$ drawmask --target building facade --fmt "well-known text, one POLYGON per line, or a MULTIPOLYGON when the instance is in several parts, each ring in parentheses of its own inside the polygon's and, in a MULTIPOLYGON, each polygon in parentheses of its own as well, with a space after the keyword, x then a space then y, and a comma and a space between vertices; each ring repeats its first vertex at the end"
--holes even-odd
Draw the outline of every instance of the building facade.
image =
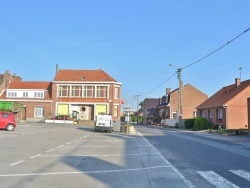
POLYGON ((224 87, 217 92, 212 96, 202 103, 201 105, 197 106, 198 113, 198 117, 202 117, 206 118, 215 126, 220 126, 225 129, 248 129, 248 117, 247 104, 247 100, 250 96, 250 80, 248 80, 241 82, 239 78, 236 78, 234 84, 224 87))
POLYGON ((21 121, 34 121, 38 122, 47 119, 53 119, 60 115, 66 115, 77 120, 94 120, 99 113, 104 113, 111 114, 115 120, 120 120, 121 92, 121 88, 122 84, 118 82, 102 70, 58 70, 53 81, 51 82, 28 82, 9 80, 7 85, 0 90, 0 101, 18 102, 23 104, 24 106, 23 110, 18 115, 17 119, 21 121))
POLYGON ((56 75, 52 83, 52 92, 53 110, 57 115, 64 114, 70 114, 74 118, 80 120, 94 120, 96 116, 100 113, 111 114, 115 120, 120 120, 121 92, 121 83, 118 82, 102 70, 59 70, 56 75))

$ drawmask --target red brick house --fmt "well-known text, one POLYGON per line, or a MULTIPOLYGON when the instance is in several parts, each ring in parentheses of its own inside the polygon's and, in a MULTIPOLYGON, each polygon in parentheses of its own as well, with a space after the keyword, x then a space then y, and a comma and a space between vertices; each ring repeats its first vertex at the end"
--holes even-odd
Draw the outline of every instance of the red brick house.
POLYGON ((27 121, 44 122, 44 117, 45 113, 52 112, 51 104, 52 106, 51 93, 52 86, 51 82, 18 82, 12 81, 14 82, 10 82, 8 87, 2 93, 0 97, 0 101, 18 102, 24 105, 24 107, 22 111, 17 114, 17 117, 18 121, 27 121))
MULTIPOLYGON (((196 117, 197 110, 196 109, 197 105, 198 105, 205 101, 208 97, 207 95, 195 87, 190 84, 186 84, 188 85, 182 85, 181 91, 182 91, 181 99, 182 103, 182 119, 187 119, 191 118, 196 117)), ((172 89, 168 88, 166 90, 166 95, 165 95, 160 99, 160 103, 157 107, 159 110, 159 114, 160 118, 165 121, 162 121, 163 124, 166 124, 165 120, 170 119, 178 119, 178 98, 179 88, 176 89, 172 91, 170 90, 172 89)))
POLYGON ((0 101, 18 102, 24 105, 24 108, 22 112, 18 113, 18 120, 29 121, 34 121, 38 122, 53 118, 58 115, 68 115, 77 119, 78 120, 88 120, 93 121, 98 113, 107 113, 112 114, 114 120, 120 120, 120 107, 122 101, 120 97, 122 84, 117 81, 102 70, 58 70, 52 82, 27 82, 11 79, 12 77, 8 75, 9 80, 7 82, 7 77, 4 77, 2 83, 2 87, 0 91, 0 101))
POLYGON ((100 113, 107 113, 112 115, 114 120, 120 120, 120 116, 121 96, 120 98, 122 84, 118 82, 108 74, 102 70, 59 70, 56 75, 52 83, 52 90, 53 112, 58 115, 59 114, 70 114, 75 118, 79 120, 94 120, 96 116, 100 113))
POLYGON ((197 107, 198 113, 198 117, 203 117, 208 119, 214 125, 222 126, 222 128, 227 129, 247 129, 248 125, 247 97, 248 99, 250 96, 250 80, 248 80, 241 82, 239 78, 236 78, 234 84, 226 86, 221 89, 197 107))

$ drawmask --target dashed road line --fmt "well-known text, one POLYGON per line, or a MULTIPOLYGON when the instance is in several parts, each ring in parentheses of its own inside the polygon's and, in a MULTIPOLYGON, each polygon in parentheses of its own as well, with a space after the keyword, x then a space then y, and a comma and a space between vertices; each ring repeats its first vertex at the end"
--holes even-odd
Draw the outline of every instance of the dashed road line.
POLYGON ((37 154, 37 155, 30 157, 31 159, 41 156, 41 154, 37 154))
POLYGON ((55 151, 53 150, 55 149, 51 149, 47 151, 45 152, 48 152, 55 151))
POLYGON ((10 166, 15 166, 16 165, 24 162, 24 160, 20 160, 20 161, 10 164, 10 166))
POLYGON ((61 145, 56 148, 61 148, 65 146, 63 145, 61 145))

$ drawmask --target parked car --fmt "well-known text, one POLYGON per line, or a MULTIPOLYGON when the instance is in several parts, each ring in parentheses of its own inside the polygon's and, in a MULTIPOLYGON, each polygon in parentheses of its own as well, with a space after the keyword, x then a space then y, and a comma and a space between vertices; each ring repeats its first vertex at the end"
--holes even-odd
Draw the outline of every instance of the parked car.
POLYGON ((56 116, 53 118, 50 119, 61 120, 72 120, 70 116, 68 115, 57 115, 59 116, 56 116))
POLYGON ((113 130, 113 123, 112 116, 108 114, 99 114, 98 116, 97 114, 95 125, 95 132, 98 131, 107 131, 111 133, 113 130))
POLYGON ((2 129, 6 129, 8 131, 13 131, 16 127, 16 122, 14 114, 11 112, 6 112, 0 111, 0 128, 2 129))

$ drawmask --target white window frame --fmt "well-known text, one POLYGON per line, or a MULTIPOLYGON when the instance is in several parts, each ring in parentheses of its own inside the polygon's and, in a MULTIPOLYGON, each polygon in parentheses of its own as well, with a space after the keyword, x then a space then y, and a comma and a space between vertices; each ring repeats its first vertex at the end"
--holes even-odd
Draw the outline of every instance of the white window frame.
POLYGON ((95 98, 95 90, 96 90, 95 86, 91 85, 87 85, 83 87, 83 96, 86 98, 95 98), (86 94, 88 94, 88 91, 92 91, 92 95, 91 96, 86 94))
POLYGON ((59 85, 58 90, 58 96, 61 97, 69 97, 70 95, 70 85, 59 85), (63 95, 63 91, 64 91, 63 89, 64 87, 68 89, 65 90, 67 93, 67 95, 63 95))
POLYGON ((80 85, 72 85, 71 88, 71 97, 78 98, 82 97, 82 88, 84 88, 80 85), (79 92, 79 95, 75 95, 76 91, 79 92), (77 89, 75 89, 75 87, 80 87, 77 89))
POLYGON ((208 110, 208 118, 212 119, 212 110, 208 110))
POLYGON ((107 98, 108 92, 108 87, 106 86, 96 86, 96 98, 107 98), (104 91, 104 96, 101 96, 101 92, 104 91), (105 87, 105 91, 104 89, 105 87))
POLYGON ((23 97, 26 98, 28 97, 28 92, 23 92, 23 97))
POLYGON ((44 92, 34 92, 34 98, 43 98, 44 96, 44 92))
POLYGON ((17 97, 17 92, 8 92, 7 96, 10 97, 17 97))
POLYGON ((223 115, 222 114, 222 109, 218 109, 217 112, 217 118, 218 120, 222 120, 223 115))
POLYGON ((40 106, 35 106, 34 109, 34 117, 44 117, 44 107, 40 106))
POLYGON ((115 87, 114 95, 114 99, 118 99, 119 97, 119 88, 117 87, 115 87))

